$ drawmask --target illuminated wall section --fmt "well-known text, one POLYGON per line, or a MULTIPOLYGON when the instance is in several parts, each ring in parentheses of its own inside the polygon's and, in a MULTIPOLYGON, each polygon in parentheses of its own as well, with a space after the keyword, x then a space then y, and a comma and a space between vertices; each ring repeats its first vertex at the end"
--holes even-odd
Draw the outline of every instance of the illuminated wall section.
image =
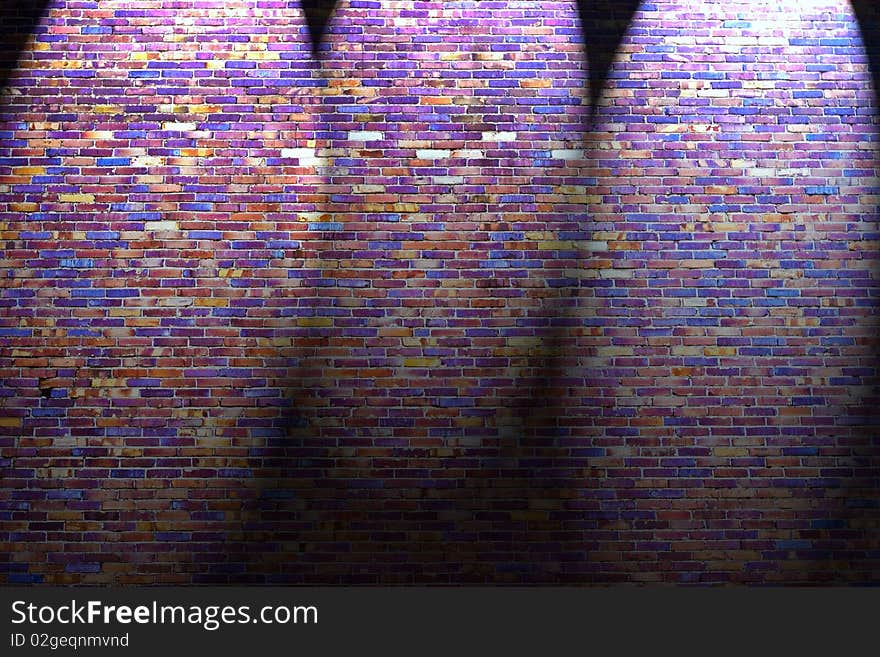
POLYGON ((273 0, 100 1, 54 0, 31 21, 18 63, 4 74, 0 126, 0 581, 12 583, 382 583, 557 582, 808 583, 877 581, 880 562, 877 418, 878 333, 877 104, 859 25, 846 1, 645 1, 633 15, 608 76, 591 74, 585 43, 621 26, 595 11, 582 32, 577 5, 569 1, 340 1, 315 52, 298 2, 273 0), (602 82, 592 104, 589 79, 602 82))

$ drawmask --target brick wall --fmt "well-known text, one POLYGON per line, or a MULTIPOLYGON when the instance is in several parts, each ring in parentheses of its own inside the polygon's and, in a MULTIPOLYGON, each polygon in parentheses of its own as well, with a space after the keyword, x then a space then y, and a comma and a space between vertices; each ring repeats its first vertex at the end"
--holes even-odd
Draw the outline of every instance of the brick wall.
POLYGON ((858 26, 845 0, 763 2, 667 0, 641 4, 594 108, 577 9, 570 1, 340 2, 316 60, 297 2, 276 0, 52 1, 9 76, 0 107, 0 577, 10 583, 847 582, 880 578, 877 407, 878 346, 877 107, 858 26))

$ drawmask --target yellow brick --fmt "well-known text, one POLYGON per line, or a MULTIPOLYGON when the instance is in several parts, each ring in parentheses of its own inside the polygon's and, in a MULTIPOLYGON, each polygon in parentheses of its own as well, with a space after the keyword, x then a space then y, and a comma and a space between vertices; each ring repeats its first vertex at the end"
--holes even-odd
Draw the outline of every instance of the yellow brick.
POLYGON ((9 417, 11 418, 0 418, 0 427, 20 427, 22 423, 20 418, 15 418, 9 417))
POLYGON ((437 358, 415 357, 413 358, 408 358, 404 359, 404 367, 434 367, 439 365, 441 361, 437 358))
POLYGON ((196 299, 195 304, 196 306, 215 307, 223 307, 228 306, 228 299, 216 298, 211 297, 207 298, 200 298, 196 299))
POLYGON ((69 202, 73 203, 80 202, 87 203, 94 202, 95 198, 93 194, 84 194, 81 193, 77 194, 60 194, 58 199, 62 202, 69 202))
POLYGON ((713 451, 714 455, 718 457, 735 457, 748 456, 749 448, 741 447, 716 447, 713 451))
POLYGON ((10 203, 10 210, 14 212, 34 212, 38 210, 40 206, 36 203, 30 202, 18 202, 16 203, 10 203))
POLYGON ((415 213, 419 212, 420 208, 419 204, 411 203, 395 203, 391 204, 391 211, 395 212, 410 213, 415 213))
POLYGON ((55 60, 50 63, 50 67, 56 69, 78 69, 85 68, 85 62, 81 60, 55 60))
POLYGON ((311 318, 301 318, 297 320, 297 326, 302 327, 328 327, 332 326, 332 318, 326 317, 313 317, 311 318))
POLYGON ((538 242, 537 245, 538 249, 545 250, 553 250, 568 249, 573 247, 573 243, 567 241, 550 240, 546 241, 538 242))
POLYGON ((220 268, 218 272, 219 277, 230 278, 239 278, 243 276, 244 271, 240 269, 220 268))
POLYGON ((221 110, 221 107, 216 105, 196 105, 188 107, 191 114, 212 114, 217 112, 221 110))
POLYGON ((736 348, 732 347, 705 347, 705 356, 736 356, 736 348))
POLYGON ((45 168, 37 166, 25 166, 21 167, 15 167, 12 171, 13 175, 40 175, 45 173, 45 168))

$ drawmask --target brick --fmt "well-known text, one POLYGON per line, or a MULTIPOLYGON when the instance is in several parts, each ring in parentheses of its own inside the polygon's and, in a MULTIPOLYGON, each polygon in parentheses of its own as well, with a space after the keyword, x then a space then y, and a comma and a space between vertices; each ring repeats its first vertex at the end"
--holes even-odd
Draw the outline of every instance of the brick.
POLYGON ((451 151, 447 149, 420 149, 416 151, 416 156, 418 159, 431 160, 442 159, 450 157, 451 151))
POLYGON ((162 130, 174 132, 189 132, 197 130, 197 124, 192 122, 166 122, 162 124, 162 130))
POLYGON ((312 166, 324 163, 324 160, 316 155, 315 149, 311 148, 293 148, 289 149, 281 149, 281 157, 290 158, 298 160, 300 165, 305 166, 312 166))
POLYGON ((351 131, 347 134, 350 141, 381 141, 384 137, 384 133, 377 131, 351 131))
POLYGON ((59 194, 59 199, 61 202, 76 203, 92 203, 96 200, 94 194, 78 193, 66 193, 64 194, 59 194))
POLYGON ((515 142, 517 139, 517 132, 501 131, 487 131, 482 133, 482 140, 492 142, 515 142))
POLYGON ((179 225, 177 221, 165 220, 159 221, 149 221, 144 223, 144 229, 150 231, 179 231, 179 225))
POLYGON ((435 367, 440 364, 440 360, 436 358, 418 358, 414 357, 404 359, 404 367, 435 367))

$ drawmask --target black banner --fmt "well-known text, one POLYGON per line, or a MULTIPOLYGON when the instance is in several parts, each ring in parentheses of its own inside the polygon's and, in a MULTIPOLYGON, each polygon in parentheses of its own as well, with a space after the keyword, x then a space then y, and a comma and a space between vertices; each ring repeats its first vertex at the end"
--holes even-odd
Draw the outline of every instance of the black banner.
POLYGON ((876 589, 709 589, 609 588, 605 589, 543 588, 31 588, 0 588, 3 625, 0 655, 52 654, 103 655, 179 655, 191 650, 214 656, 255 654, 384 655, 460 654, 551 655, 612 650, 614 654, 627 654, 632 650, 702 652, 737 646, 750 651, 777 640, 785 650, 871 646, 873 620, 880 596, 876 589))

